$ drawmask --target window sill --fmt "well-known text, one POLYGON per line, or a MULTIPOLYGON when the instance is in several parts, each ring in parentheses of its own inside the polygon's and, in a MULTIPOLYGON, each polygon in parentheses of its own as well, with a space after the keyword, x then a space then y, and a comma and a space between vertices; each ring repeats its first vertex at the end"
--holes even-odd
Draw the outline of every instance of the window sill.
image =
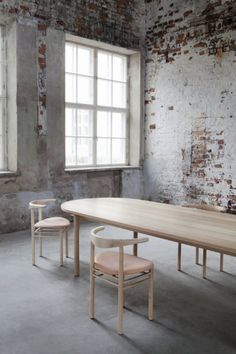
POLYGON ((0 178, 3 177, 15 177, 19 175, 19 174, 18 172, 10 171, 0 171, 0 178))
POLYGON ((70 174, 74 174, 78 172, 90 172, 107 171, 125 170, 141 169, 143 167, 139 166, 101 166, 97 167, 88 167, 70 168, 65 168, 65 172, 70 174))

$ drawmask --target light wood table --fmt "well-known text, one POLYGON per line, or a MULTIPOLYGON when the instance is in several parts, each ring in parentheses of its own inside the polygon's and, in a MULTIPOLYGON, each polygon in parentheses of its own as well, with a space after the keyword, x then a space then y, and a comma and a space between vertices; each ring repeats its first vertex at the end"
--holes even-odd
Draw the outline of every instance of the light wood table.
MULTIPOLYGON (((186 208, 179 206, 134 199, 118 198, 91 198, 89 199, 84 199, 69 201, 62 204, 62 210, 74 216, 74 272, 75 276, 79 276, 80 272, 79 249, 79 225, 81 220, 86 220, 104 223, 121 228, 133 231, 136 238, 138 233, 141 233, 189 245, 196 246, 205 250, 210 250, 234 256, 236 256, 236 219, 234 215, 213 213, 209 211, 186 208)), ((133 251, 137 253, 137 248, 133 251)))

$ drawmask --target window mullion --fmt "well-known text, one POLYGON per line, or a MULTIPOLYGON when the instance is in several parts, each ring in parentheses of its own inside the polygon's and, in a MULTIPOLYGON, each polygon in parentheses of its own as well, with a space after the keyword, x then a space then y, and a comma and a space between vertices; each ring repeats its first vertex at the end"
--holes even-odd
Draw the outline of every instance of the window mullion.
POLYGON ((112 165, 112 142, 113 136, 112 138, 112 133, 113 129, 112 131, 113 119, 113 115, 111 111, 110 113, 110 117, 111 121, 110 128, 111 129, 110 134, 110 162, 112 165))
POLYGON ((98 74, 97 61, 97 51, 98 50, 94 49, 94 89, 93 100, 94 98, 94 103, 93 122, 93 164, 96 165, 97 165, 97 78, 98 74))
MULTIPOLYGON (((113 53, 111 56, 111 109, 113 106, 113 53)), ((112 133, 113 115, 111 111, 110 115, 111 119, 111 125, 110 129, 111 127, 110 138, 110 164, 112 164, 112 133)))
POLYGON ((126 78, 127 78, 126 83, 126 106, 127 110, 125 114, 126 124, 126 132, 125 137, 126 135, 125 152, 125 163, 128 165, 130 162, 130 150, 129 146, 130 140, 130 118, 129 120, 130 114, 130 61, 127 57, 127 66, 126 71, 127 69, 126 78))
MULTIPOLYGON (((78 109, 76 109, 75 114, 75 118, 76 120, 75 125, 76 129, 75 140, 75 157, 76 165, 78 165, 78 109)), ((78 105, 78 46, 76 49, 76 102, 78 105)))

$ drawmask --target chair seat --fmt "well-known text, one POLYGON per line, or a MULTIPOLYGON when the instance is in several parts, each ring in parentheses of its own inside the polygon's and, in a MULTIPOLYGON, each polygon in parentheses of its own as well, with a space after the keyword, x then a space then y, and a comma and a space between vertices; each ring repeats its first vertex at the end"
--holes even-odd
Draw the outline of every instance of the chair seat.
MULTIPOLYGON (((118 275, 119 269, 119 253, 115 252, 114 252, 109 251, 98 254, 95 259, 95 268, 106 274, 113 275, 118 275)), ((153 268, 153 264, 151 261, 138 257, 128 254, 124 254, 124 275, 129 275, 139 273, 145 271, 151 270, 153 268)))
POLYGON ((50 217, 37 222, 35 225, 35 228, 62 228, 67 227, 71 224, 70 223, 66 218, 60 217, 50 217))

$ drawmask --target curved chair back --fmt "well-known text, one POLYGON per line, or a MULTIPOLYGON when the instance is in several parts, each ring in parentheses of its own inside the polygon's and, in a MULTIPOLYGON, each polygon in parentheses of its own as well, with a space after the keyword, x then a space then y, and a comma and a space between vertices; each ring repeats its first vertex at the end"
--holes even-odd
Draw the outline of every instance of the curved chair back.
POLYGON ((43 199, 41 200, 35 200, 30 202, 29 204, 29 208, 31 211, 31 231, 34 227, 35 221, 35 215, 34 211, 37 210, 38 210, 38 221, 41 221, 42 219, 42 209, 51 203, 52 203, 56 201, 56 199, 43 199))
POLYGON ((104 225, 96 228, 91 231, 90 239, 94 246, 95 246, 99 248, 107 248, 122 247, 132 245, 139 243, 147 242, 150 239, 146 237, 134 239, 114 239, 98 236, 97 233, 105 229, 104 225))
POLYGON ((32 209, 43 208, 47 206, 47 205, 56 201, 56 199, 43 199, 41 200, 35 200, 30 202, 29 204, 29 208, 32 209))

